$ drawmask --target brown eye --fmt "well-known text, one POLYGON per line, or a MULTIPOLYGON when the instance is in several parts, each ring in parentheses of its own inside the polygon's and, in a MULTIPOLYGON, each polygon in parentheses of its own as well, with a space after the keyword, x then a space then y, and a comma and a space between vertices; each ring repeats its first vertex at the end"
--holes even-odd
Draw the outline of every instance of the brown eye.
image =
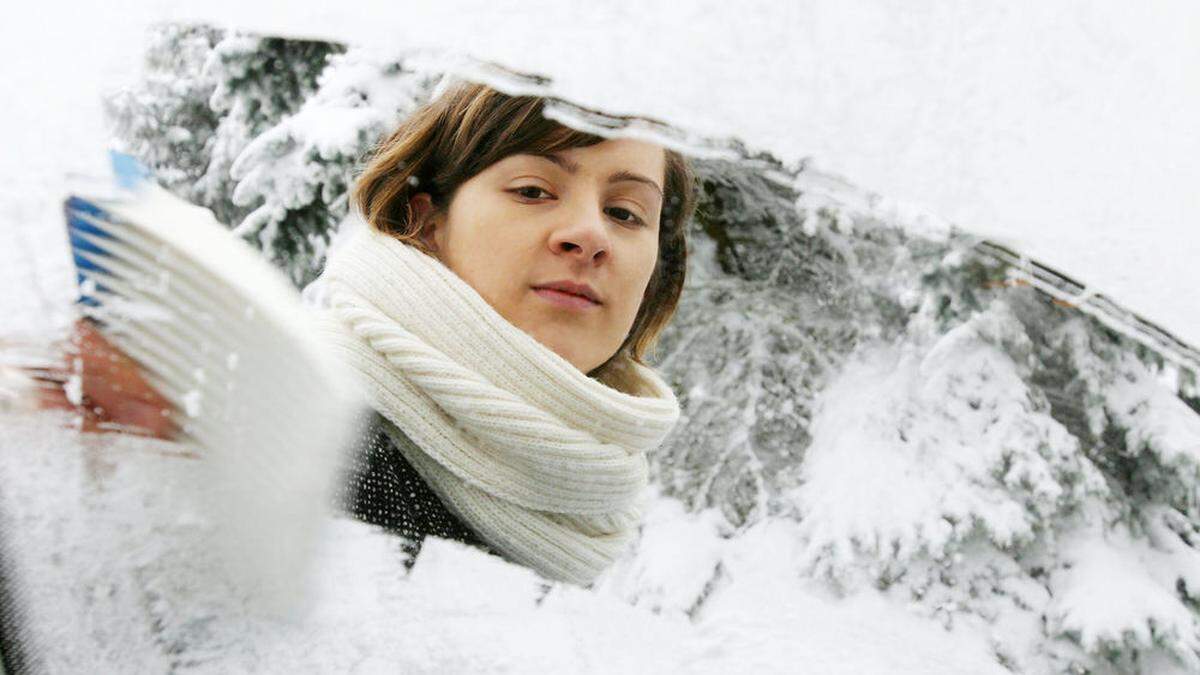
POLYGON ((539 199, 539 193, 543 193, 547 196, 551 196, 547 191, 540 187, 530 185, 532 186, 522 186, 509 191, 516 193, 525 198, 530 199, 539 199))
POLYGON ((644 224, 641 218, 631 211, 630 210, 618 207, 613 207, 607 210, 618 213, 613 215, 621 222, 633 224, 644 224), (623 216, 619 214, 625 214, 623 216))

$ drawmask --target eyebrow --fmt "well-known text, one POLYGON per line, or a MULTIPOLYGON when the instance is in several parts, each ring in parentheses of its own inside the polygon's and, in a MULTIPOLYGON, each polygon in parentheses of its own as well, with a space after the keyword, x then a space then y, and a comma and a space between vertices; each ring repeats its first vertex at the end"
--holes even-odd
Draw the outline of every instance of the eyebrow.
MULTIPOLYGON (((646 176, 625 170, 621 170, 610 175, 608 179, 609 184, 626 181, 631 181, 645 184, 653 188, 658 194, 660 199, 664 198, 662 190, 656 182, 646 176)), ((552 153, 529 153, 534 157, 547 160, 559 166, 569 174, 576 174, 579 168, 578 164, 560 155, 552 153)))

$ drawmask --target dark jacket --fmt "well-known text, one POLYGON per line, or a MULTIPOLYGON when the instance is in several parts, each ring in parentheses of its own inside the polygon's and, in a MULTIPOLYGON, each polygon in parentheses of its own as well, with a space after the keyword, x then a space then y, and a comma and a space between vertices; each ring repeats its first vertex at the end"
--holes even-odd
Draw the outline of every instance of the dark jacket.
POLYGON ((448 509, 405 458, 384 430, 382 417, 374 413, 371 422, 352 451, 341 500, 345 509, 357 519, 380 526, 401 537, 402 548, 409 555, 405 561, 406 569, 411 567, 425 537, 431 535, 464 543, 495 554, 468 526, 448 509))

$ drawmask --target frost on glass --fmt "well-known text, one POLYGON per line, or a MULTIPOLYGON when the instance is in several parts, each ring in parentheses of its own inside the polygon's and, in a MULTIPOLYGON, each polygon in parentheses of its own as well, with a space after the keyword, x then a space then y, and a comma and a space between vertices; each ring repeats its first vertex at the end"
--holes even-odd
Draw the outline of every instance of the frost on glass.
MULTIPOLYGON (((1195 486, 1200 473, 1200 353, 1077 282, 933 218, 904 211, 808 163, 790 167, 734 142, 696 138, 665 123, 612 118, 556 99, 546 113, 581 129, 635 133, 690 152, 698 175, 699 206, 690 226, 688 282, 676 316, 653 358, 678 393, 684 412, 676 431, 651 461, 658 495, 637 545, 597 589, 632 603, 696 620, 732 611, 726 599, 751 583, 743 569, 750 552, 773 560, 777 586, 816 580, 842 598, 869 587, 920 617, 983 636, 995 664, 1025 672, 1179 672, 1200 670, 1200 513, 1195 486)), ((163 26, 150 50, 146 81, 110 102, 114 125, 129 150, 146 160, 169 187, 212 211, 284 269, 299 287, 315 278, 347 207, 346 190, 376 140, 430 96, 443 71, 515 92, 553 95, 553 83, 468 60, 224 33, 210 28, 163 26)))

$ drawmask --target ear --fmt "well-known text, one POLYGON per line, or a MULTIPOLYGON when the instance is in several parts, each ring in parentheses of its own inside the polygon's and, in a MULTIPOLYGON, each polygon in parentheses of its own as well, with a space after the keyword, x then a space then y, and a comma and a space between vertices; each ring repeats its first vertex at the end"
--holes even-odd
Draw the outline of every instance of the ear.
POLYGON ((409 206, 414 228, 418 234, 418 238, 433 252, 438 251, 438 229, 440 225, 437 211, 433 204, 431 195, 421 192, 412 195, 409 199, 409 206))

